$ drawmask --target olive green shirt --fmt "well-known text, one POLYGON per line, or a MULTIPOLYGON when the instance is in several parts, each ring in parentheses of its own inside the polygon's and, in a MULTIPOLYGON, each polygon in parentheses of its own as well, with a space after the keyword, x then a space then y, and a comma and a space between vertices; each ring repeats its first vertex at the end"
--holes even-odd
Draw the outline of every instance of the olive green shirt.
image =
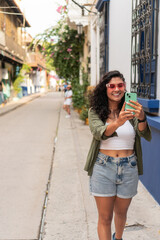
MULTIPOLYGON (((107 126, 91 108, 88 113, 89 122, 89 126, 93 137, 90 148, 88 154, 84 170, 87 171, 89 176, 91 176, 92 175, 93 167, 95 163, 99 150, 101 140, 105 140, 110 137, 117 136, 118 136, 116 131, 110 136, 106 136, 105 133, 107 126)), ((139 131, 138 126, 138 120, 135 116, 132 120, 129 120, 132 125, 134 128, 136 134, 135 137, 134 150, 136 157, 137 155, 138 174, 141 175, 143 174, 143 167, 142 154, 141 141, 141 137, 143 137, 148 141, 152 140, 151 139, 151 131, 149 126, 147 122, 147 126, 144 131, 139 131)))

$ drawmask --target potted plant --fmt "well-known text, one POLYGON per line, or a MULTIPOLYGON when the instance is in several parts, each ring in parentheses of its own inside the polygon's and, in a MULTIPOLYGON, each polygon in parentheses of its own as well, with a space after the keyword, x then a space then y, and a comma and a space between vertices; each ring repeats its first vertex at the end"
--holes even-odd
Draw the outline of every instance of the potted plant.
POLYGON ((85 124, 87 125, 89 124, 88 117, 88 113, 90 105, 89 103, 91 95, 92 95, 93 89, 96 87, 92 86, 88 86, 86 92, 85 96, 84 100, 85 98, 85 103, 82 109, 82 111, 80 115, 80 117, 84 122, 85 120, 85 124))

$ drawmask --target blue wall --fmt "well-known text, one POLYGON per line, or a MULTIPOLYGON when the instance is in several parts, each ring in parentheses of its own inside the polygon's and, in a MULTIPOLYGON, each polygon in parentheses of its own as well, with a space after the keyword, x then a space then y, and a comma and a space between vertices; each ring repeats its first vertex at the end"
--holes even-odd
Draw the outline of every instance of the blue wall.
POLYGON ((151 194, 160 205, 160 130, 157 129, 153 127, 151 127, 152 134, 152 138, 151 142, 147 142, 146 140, 142 139, 143 160, 144 168, 144 172, 143 176, 140 177, 140 179, 144 185, 151 194))

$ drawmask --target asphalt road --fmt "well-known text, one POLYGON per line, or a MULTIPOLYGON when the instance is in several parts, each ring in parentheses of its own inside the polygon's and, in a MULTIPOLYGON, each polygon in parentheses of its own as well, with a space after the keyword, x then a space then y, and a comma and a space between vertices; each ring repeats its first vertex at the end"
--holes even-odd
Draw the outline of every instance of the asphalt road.
POLYGON ((44 200, 47 183, 51 165, 54 143, 54 139, 56 135, 56 129, 58 125, 60 108, 63 101, 63 94, 58 92, 59 93, 49 93, 42 97, 36 99, 11 112, 0 117, 0 240, 8 240, 12 239, 17 240, 26 239, 24 240, 37 239, 39 231, 44 200))

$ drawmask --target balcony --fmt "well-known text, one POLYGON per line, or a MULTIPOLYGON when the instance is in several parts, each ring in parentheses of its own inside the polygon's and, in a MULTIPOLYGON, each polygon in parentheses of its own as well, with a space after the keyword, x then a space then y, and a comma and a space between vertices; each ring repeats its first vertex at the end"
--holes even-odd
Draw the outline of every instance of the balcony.
POLYGON ((6 35, 3 31, 0 31, 0 42, 1 54, 6 57, 15 61, 22 63, 24 62, 26 56, 25 51, 22 47, 22 46, 16 43, 13 39, 13 37, 10 37, 6 35))
POLYGON ((43 54, 41 54, 38 52, 28 52, 27 55, 27 63, 32 67, 37 67, 46 68, 45 61, 42 55, 43 54))
POLYGON ((6 47, 9 48, 4 50, 7 50, 8 53, 12 55, 10 56, 20 59, 22 61, 24 61, 26 56, 25 51, 22 47, 22 46, 16 43, 13 39, 13 38, 6 35, 5 36, 6 47))

